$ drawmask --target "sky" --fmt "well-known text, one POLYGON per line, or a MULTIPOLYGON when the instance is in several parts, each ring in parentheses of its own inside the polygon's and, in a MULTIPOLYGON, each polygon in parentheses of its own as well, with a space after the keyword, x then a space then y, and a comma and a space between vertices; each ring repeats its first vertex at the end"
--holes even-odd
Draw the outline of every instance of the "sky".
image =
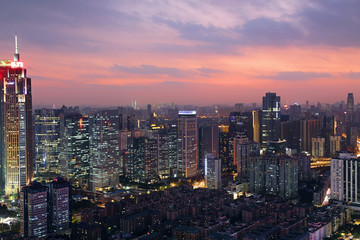
POLYGON ((27 69, 28 77, 32 77, 33 105, 81 105, 102 106, 131 105, 131 100, 136 100, 138 105, 166 103, 209 105, 260 102, 266 92, 275 92, 280 95, 282 104, 326 102, 330 103, 345 100, 348 92, 353 92, 356 104, 360 99, 360 0, 291 0, 220 0, 138 0, 134 1, 116 0, 99 1, 95 0, 20 0, 14 1, 0 0, 0 19, 1 23, 0 46, 0 59, 11 59, 14 52, 14 34, 18 35, 20 57, 27 69))

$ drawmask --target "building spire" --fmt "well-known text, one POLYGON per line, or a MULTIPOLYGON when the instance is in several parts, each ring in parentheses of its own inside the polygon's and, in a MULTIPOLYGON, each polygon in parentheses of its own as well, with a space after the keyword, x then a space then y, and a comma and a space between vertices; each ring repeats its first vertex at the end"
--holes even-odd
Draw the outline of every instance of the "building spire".
POLYGON ((20 61, 20 56, 18 50, 18 43, 17 36, 15 33, 15 50, 14 57, 14 61, 20 61))

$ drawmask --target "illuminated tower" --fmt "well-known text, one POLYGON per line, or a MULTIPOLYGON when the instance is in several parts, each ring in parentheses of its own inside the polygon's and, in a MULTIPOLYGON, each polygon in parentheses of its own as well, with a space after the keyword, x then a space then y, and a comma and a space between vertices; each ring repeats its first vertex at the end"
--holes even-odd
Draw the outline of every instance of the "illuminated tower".
POLYGON ((20 56, 18 52, 17 37, 15 37, 15 48, 14 61, 0 61, 0 86, 1 102, 0 106, 1 114, 1 125, 0 137, 2 141, 0 144, 2 157, 1 158, 1 183, 5 190, 5 195, 18 194, 21 186, 27 185, 31 180, 33 176, 33 163, 32 140, 32 108, 31 85, 31 79, 26 77, 26 70, 23 66, 23 62, 20 62, 20 56))
POLYGON ((272 93, 268 92, 270 93, 266 93, 266 95, 263 99, 262 121, 262 138, 263 144, 265 144, 269 141, 275 141, 279 140, 280 134, 280 96, 276 96, 276 93, 272 93))
POLYGON ((196 176, 197 172, 198 164, 198 145, 197 147, 198 139, 198 135, 197 122, 196 111, 179 111, 178 120, 178 172, 179 176, 184 176, 182 177, 188 178, 196 176))

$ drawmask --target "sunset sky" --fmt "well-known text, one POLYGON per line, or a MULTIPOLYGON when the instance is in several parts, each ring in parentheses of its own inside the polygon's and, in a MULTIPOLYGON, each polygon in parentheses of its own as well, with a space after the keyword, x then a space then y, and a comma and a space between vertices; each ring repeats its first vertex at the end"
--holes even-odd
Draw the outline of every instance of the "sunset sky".
POLYGON ((283 104, 304 103, 307 99, 311 103, 345 101, 348 92, 354 92, 355 103, 360 102, 360 1, 356 0, 299 0, 295 1, 273 0, 230 1, 226 0, 142 0, 130 1, 116 0, 112 1, 78 0, 28 0, 10 1, 0 0, 1 33, 0 38, 0 59, 11 59, 14 51, 14 34, 18 34, 20 55, 33 85, 33 104, 55 105, 130 105, 132 100, 136 100, 139 105, 165 103, 210 105, 260 102, 266 91, 277 92, 283 104))

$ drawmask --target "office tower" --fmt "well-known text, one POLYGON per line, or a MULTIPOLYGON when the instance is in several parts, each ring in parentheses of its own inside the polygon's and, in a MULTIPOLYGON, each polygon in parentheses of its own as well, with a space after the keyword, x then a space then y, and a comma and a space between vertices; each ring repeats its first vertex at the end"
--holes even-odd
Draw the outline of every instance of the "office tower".
POLYGON ((126 166, 126 176, 129 177, 132 181, 145 183, 145 180, 144 166, 145 156, 145 146, 146 138, 144 137, 139 137, 137 138, 133 137, 129 137, 131 138, 128 138, 128 153, 126 166))
POLYGON ((301 120, 302 118, 302 114, 301 105, 295 104, 293 105, 291 105, 289 111, 289 115, 290 119, 288 120, 293 121, 301 120))
POLYGON ((230 134, 234 136, 237 134, 245 134, 249 139, 253 139, 253 127, 252 112, 231 112, 229 116, 229 130, 230 134))
POLYGON ((136 119, 134 114, 130 114, 132 115, 127 116, 127 130, 131 131, 135 130, 137 124, 136 123, 136 119))
POLYGON ((205 169, 204 167, 205 175, 205 183, 207 188, 212 189, 220 189, 221 187, 221 161, 212 154, 206 154, 205 157, 205 169))
POLYGON ((136 100, 132 100, 132 106, 133 110, 136 110, 136 100))
POLYGON ((356 205, 360 203, 360 199, 359 195, 360 191, 359 187, 358 180, 360 176, 360 163, 356 155, 349 153, 340 153, 338 157, 339 158, 331 159, 331 199, 337 200, 356 205))
POLYGON ((309 120, 301 120, 300 123, 300 135, 301 151, 305 151, 309 153, 313 152, 312 151, 312 138, 316 138, 319 134, 319 123, 317 119, 313 119, 309 120))
POLYGON ((244 107, 243 103, 236 103, 234 109, 235 107, 235 112, 243 112, 244 111, 244 107))
POLYGON ((197 175, 198 161, 198 135, 197 122, 196 111, 179 111, 178 118, 178 175, 186 178, 193 177, 197 175))
POLYGON ((266 93, 266 95, 263 99, 262 122, 262 144, 266 144, 269 141, 275 141, 279 140, 280 136, 280 96, 276 96, 276 93, 272 93, 268 92, 270 93, 266 93))
POLYGON ((162 130, 159 130, 158 135, 158 168, 159 174, 163 177, 173 177, 176 172, 177 166, 177 124, 166 124, 162 130))
POLYGON ((300 121, 288 121, 284 122, 281 122, 281 139, 285 139, 287 143, 288 144, 286 144, 288 148, 295 149, 299 152, 300 152, 300 121))
POLYGON ((251 157, 250 160, 250 168, 249 166, 250 173, 249 184, 250 192, 258 194, 261 193, 261 194, 265 192, 265 161, 258 156, 259 157, 251 157))
POLYGON ((316 138, 312 138, 312 156, 317 157, 322 157, 324 156, 325 142, 325 138, 322 138, 318 137, 316 138))
POLYGON ((236 165, 237 169, 238 177, 241 179, 249 179, 250 165, 250 159, 251 157, 255 157, 260 155, 260 148, 259 143, 254 142, 250 142, 247 137, 243 135, 244 136, 236 136, 234 139, 234 165, 236 165))
POLYGON ((261 110, 254 110, 253 112, 252 110, 253 128, 253 141, 258 143, 262 143, 262 114, 261 110))
POLYGON ((347 113, 352 114, 353 114, 354 110, 354 100, 353 93, 348 93, 347 102, 347 113))
POLYGON ((48 187, 43 186, 39 183, 35 181, 28 186, 22 188, 20 194, 20 207, 21 215, 20 230, 20 234, 25 237, 45 237, 48 231, 48 226, 49 222, 48 215, 48 208, 49 204, 48 199, 49 192, 48 187))
POLYGON ((341 140, 341 136, 330 136, 330 156, 335 156, 337 152, 341 150, 341 144, 340 146, 341 140))
POLYGON ((27 77, 26 70, 23 66, 23 62, 20 61, 20 57, 17 45, 17 37, 15 37, 15 52, 13 61, 0 61, 0 96, 1 94, 0 106, 1 114, 0 125, 1 129, 0 133, 1 161, 0 166, 1 188, 5 190, 5 195, 18 194, 20 191, 20 187, 25 185, 30 182, 33 177, 33 145, 32 141, 33 137, 32 132, 32 98, 31 79, 27 77))
POLYGON ((204 119, 199 119, 198 122, 198 127, 199 131, 198 136, 199 142, 198 146, 199 158, 199 168, 203 168, 204 167, 205 155, 209 153, 213 153, 212 149, 213 141, 213 133, 212 135, 213 127, 213 120, 211 119, 206 118, 204 119))
POLYGON ((35 116, 34 120, 35 124, 35 176, 42 180, 47 180, 55 178, 61 174, 60 153, 60 145, 61 141, 60 134, 60 127, 61 109, 40 109, 35 111, 35 116))
POLYGON ((330 154, 330 137, 334 135, 335 135, 335 125, 336 127, 335 121, 335 117, 333 116, 328 116, 330 117, 324 116, 323 116, 319 118, 323 121, 320 121, 321 136, 324 138, 325 138, 325 156, 329 156, 330 154))
POLYGON ((152 114, 152 108, 151 104, 148 104, 147 107, 147 113, 149 120, 151 118, 152 114))
POLYGON ((89 130, 89 120, 88 116, 84 116, 79 113, 76 109, 73 111, 70 109, 64 109, 64 116, 61 120, 61 149, 60 160, 62 168, 62 176, 70 180, 75 186, 88 187, 90 170, 89 162, 90 160, 90 153, 89 130))
POLYGON ((217 158, 219 155, 219 125, 217 124, 212 124, 211 129, 212 127, 212 152, 217 158))
POLYGON ((146 183, 150 183, 154 182, 158 180, 158 139, 147 139, 145 140, 144 153, 144 178, 146 183))
POLYGON ((50 184, 49 199, 49 218, 50 222, 49 227, 49 233, 59 233, 65 230, 69 230, 72 221, 71 202, 71 192, 72 190, 70 182, 66 181, 62 178, 58 177, 53 180, 50 184))
POLYGON ((92 191, 103 191, 103 189, 114 187, 115 188, 119 186, 120 164, 119 137, 119 117, 116 110, 102 110, 93 115, 89 115, 90 135, 90 183, 92 191))
POLYGON ((234 166, 234 137, 233 135, 229 133, 229 127, 224 125, 221 125, 219 129, 219 158, 221 161, 222 170, 225 171, 232 171, 234 166))

